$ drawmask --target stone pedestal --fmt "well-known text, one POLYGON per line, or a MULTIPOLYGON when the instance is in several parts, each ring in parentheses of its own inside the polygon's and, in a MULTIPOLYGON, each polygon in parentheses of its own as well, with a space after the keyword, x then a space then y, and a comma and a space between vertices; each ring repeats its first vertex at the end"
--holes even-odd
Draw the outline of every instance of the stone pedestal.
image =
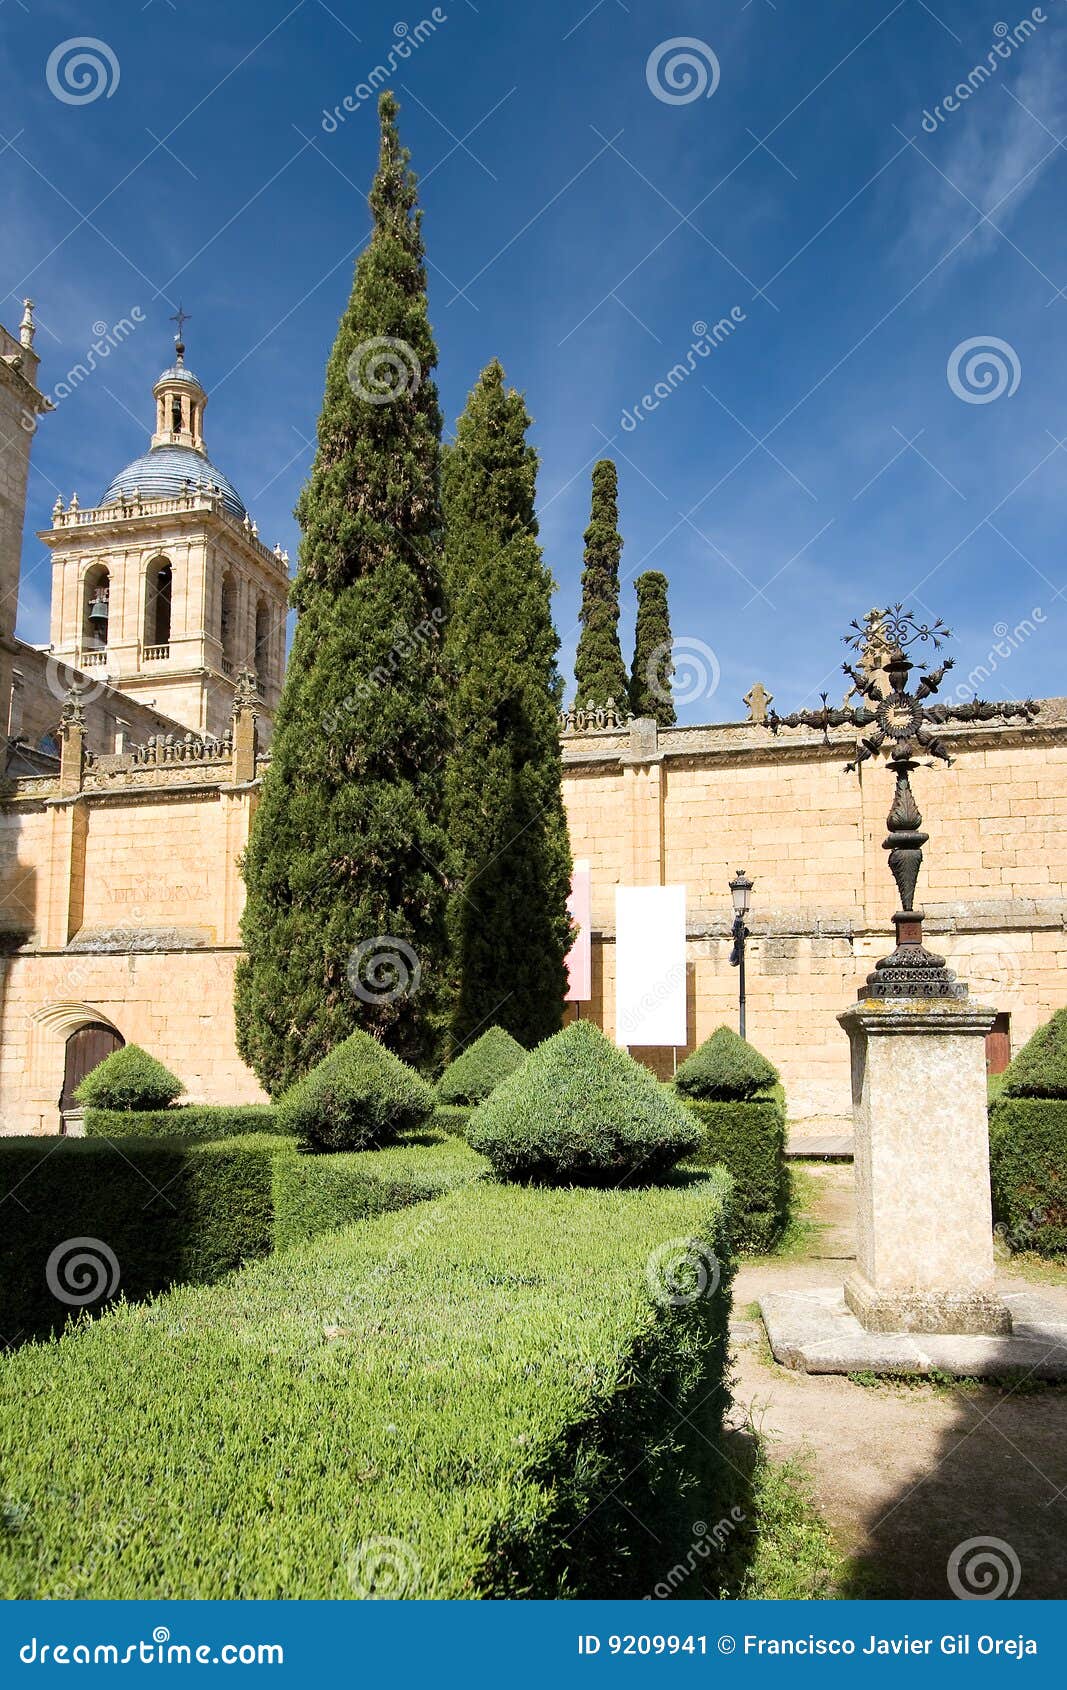
POLYGON ((994 1020, 994 1011, 957 998, 867 998, 838 1016, 851 1041, 857 1220, 857 1266, 845 1284, 846 1301, 867 1332, 1009 1334, 1012 1317, 994 1289, 984 1037, 994 1020))

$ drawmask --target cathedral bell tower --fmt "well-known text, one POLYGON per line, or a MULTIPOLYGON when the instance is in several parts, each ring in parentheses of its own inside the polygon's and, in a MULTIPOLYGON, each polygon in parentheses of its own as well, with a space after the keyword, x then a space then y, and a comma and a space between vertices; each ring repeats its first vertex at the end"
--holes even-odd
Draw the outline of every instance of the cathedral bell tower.
POLYGON ((52 528, 39 534, 53 558, 51 645, 56 658, 161 712, 191 732, 221 735, 230 724, 234 679, 241 668, 254 670, 263 704, 261 725, 267 742, 283 679, 289 557, 265 546, 235 487, 209 458, 202 431, 207 392, 187 365, 181 331, 187 316, 179 308, 174 360, 154 383, 155 425, 148 451, 122 469, 93 506, 56 499, 52 528))

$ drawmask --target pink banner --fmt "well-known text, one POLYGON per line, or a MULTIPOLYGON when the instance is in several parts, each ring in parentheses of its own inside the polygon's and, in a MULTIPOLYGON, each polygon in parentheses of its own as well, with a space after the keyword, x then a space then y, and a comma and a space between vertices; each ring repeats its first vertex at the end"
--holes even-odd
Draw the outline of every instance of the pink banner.
POLYGON ((567 908, 577 928, 576 936, 566 959, 568 986, 565 996, 566 1001, 588 1001, 591 997, 591 875, 588 861, 576 861, 573 867, 571 887, 567 908))

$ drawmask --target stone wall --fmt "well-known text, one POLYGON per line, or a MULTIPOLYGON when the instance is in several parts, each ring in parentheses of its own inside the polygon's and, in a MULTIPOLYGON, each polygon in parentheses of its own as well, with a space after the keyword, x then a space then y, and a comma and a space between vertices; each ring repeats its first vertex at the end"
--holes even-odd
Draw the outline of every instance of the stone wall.
POLYGON ((181 1077, 192 1101, 262 1101, 263 1093, 235 1049, 233 998, 243 887, 238 867, 256 801, 255 701, 248 676, 238 687, 232 732, 221 741, 171 737, 118 755, 88 751, 77 705, 68 707, 57 774, 9 781, 0 800, 0 1132, 56 1133, 67 1040, 81 1027, 97 1020, 115 1028, 126 1042, 140 1043, 181 1077))
MULTIPOLYGON (((854 742, 838 729, 828 745, 805 729, 772 734, 755 723, 660 731, 635 723, 630 729, 564 733, 565 794, 575 856, 591 862, 593 932, 593 1001, 580 1007, 614 1035, 615 886, 681 882, 687 889, 690 1049, 737 1012, 737 971, 730 966, 730 877, 740 865, 754 878, 748 955, 749 1035, 783 1071, 793 1118, 848 1114, 848 1043, 835 1018, 890 944, 894 891, 882 847, 892 782, 881 762, 844 773, 854 742)), ((195 1097, 222 1102, 262 1095, 234 1049, 232 991, 243 889, 238 868, 264 763, 255 753, 255 700, 239 691, 234 733, 221 740, 172 737, 119 755, 92 752, 85 724, 67 724, 59 772, 9 782, 0 794, 0 1131, 55 1131, 66 1038, 87 1020, 102 1019, 173 1067, 195 1097)), ((957 726, 944 735, 956 762, 918 771, 913 782, 931 839, 919 890, 930 940, 969 981, 974 998, 1009 1016, 1013 1049, 1067 997, 1067 699, 1046 700, 1033 724, 957 726)), ((665 1075, 674 1065, 673 1051, 635 1051, 665 1075)))
MULTIPOLYGON (((748 1036, 783 1070, 792 1116, 846 1115, 850 1107, 848 1044, 835 1019, 879 957, 891 949, 895 892, 882 847, 893 784, 882 762, 868 762, 855 774, 844 773, 854 742, 845 730, 834 730, 829 746, 808 730, 771 731, 750 723, 699 728, 591 732, 564 735, 565 795, 575 857, 590 859, 592 884, 593 1000, 581 1009, 614 1033, 614 892, 616 884, 684 884, 687 889, 690 1049, 723 1021, 736 1026, 738 973, 729 965, 731 909, 728 882, 739 865, 754 878, 747 973, 748 1036)), ((1067 996, 1067 700, 1047 700, 1033 725, 960 725, 943 734, 955 763, 918 771, 913 782, 931 839, 919 888, 930 941, 969 982, 973 996, 1009 1016, 1013 1051, 1067 996)), ((636 1052, 669 1074, 673 1052, 636 1052)))

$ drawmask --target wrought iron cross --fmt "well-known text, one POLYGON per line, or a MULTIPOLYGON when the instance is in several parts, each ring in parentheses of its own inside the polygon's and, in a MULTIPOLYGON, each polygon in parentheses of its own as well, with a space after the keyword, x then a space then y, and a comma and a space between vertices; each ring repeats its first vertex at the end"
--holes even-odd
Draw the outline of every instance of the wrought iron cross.
POLYGON ((933 672, 919 664, 920 680, 910 692, 907 680, 916 665, 906 654, 914 645, 928 642, 938 651, 951 633, 939 620, 924 624, 899 604, 869 614, 865 625, 854 619, 844 642, 858 652, 866 652, 876 629, 884 650, 878 670, 861 669, 847 662, 842 667, 865 704, 830 708, 824 693, 822 711, 800 711, 784 717, 772 711, 767 720, 773 732, 800 725, 820 728, 829 744, 829 728, 848 724, 865 731, 855 758, 846 765, 846 773, 882 751, 895 777, 894 799, 887 820, 888 835, 883 843, 902 903, 893 918, 897 942, 895 952, 880 960, 858 997, 964 997, 968 989, 922 941, 923 910, 914 907, 914 895, 928 834, 922 831, 922 817, 911 789, 910 776, 923 752, 948 764, 953 761, 935 730, 951 722, 1021 719, 1030 720, 1040 712, 1034 701, 994 703, 978 700, 954 706, 942 704, 926 708, 925 700, 935 695, 954 661, 948 658, 933 672))

